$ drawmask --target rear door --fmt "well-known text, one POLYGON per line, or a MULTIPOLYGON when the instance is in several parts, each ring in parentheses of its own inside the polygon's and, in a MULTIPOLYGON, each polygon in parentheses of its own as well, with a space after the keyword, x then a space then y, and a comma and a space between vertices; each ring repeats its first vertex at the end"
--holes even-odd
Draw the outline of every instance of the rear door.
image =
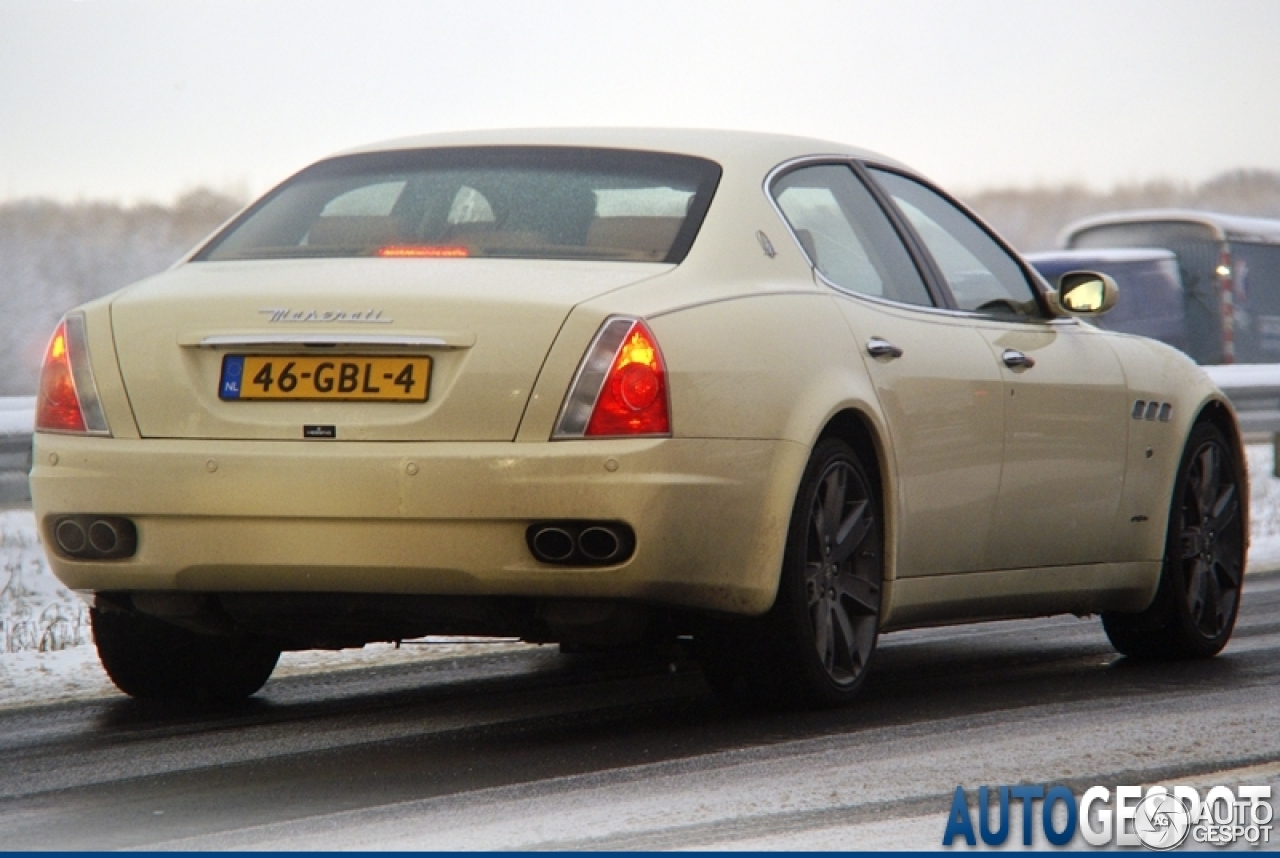
POLYGON ((999 487, 1003 440, 1002 382, 986 341, 966 320, 936 311, 934 297, 883 210, 847 164, 814 164, 789 171, 770 186, 774 197, 822 281, 837 288, 837 305, 848 324, 876 390, 891 439, 898 480, 887 495, 897 499, 897 575, 904 577, 982 570, 999 487))

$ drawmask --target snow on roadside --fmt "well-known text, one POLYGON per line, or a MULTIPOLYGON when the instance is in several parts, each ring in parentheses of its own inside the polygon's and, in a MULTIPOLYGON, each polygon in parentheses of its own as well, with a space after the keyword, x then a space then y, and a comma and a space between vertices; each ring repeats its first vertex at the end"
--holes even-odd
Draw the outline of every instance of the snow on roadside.
MULTIPOLYGON (((62 700, 112 696, 118 694, 100 667, 92 643, 85 603, 65 588, 51 575, 30 510, 0 510, 0 708, 45 704, 62 700)), ((470 642, 465 639, 431 638, 399 648, 389 644, 372 644, 358 650, 285 653, 273 677, 343 670, 460 656, 525 646, 517 643, 470 642)), ((1280 568, 1280 480, 1273 475, 1273 452, 1271 444, 1249 445, 1247 455, 1251 481, 1251 532, 1250 571, 1280 568)))
POLYGON ((1274 474, 1274 451, 1272 443, 1248 445, 1246 449, 1247 465, 1250 481, 1250 520, 1251 542, 1248 563, 1250 571, 1280 568, 1280 480, 1274 474))
POLYGON ((0 435, 8 434, 13 435, 29 434, 32 430, 34 418, 35 397, 0 397, 0 435))

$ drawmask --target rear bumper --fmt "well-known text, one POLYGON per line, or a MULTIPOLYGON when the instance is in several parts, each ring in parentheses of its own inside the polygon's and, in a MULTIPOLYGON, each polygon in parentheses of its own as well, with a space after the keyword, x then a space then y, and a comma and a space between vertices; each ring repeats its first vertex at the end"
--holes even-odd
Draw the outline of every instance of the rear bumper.
POLYGON ((787 441, 658 439, 532 443, 258 442, 102 439, 39 434, 35 438, 32 501, 47 546, 53 519, 64 513, 128 515, 138 527, 137 555, 123 561, 71 561, 49 550, 53 572, 71 589, 287 592, 339 592, 637 599, 665 604, 751 614, 763 612, 773 601, 791 509, 808 450, 787 441), (531 557, 524 531, 534 520, 587 519, 624 521, 636 531, 635 554, 619 566, 566 568, 544 564, 531 557))

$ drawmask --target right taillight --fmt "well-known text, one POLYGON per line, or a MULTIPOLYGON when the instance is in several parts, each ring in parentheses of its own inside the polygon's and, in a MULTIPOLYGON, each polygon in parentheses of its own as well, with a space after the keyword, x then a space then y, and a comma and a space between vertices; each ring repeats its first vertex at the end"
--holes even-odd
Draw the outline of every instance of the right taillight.
POLYGON ((589 347, 567 396, 553 434, 554 439, 597 437, 662 436, 671 434, 671 425, 665 366, 654 335, 642 320, 626 317, 613 317, 606 321, 589 347))
POLYGON ((83 314, 71 313, 60 321, 47 347, 41 372, 36 406, 35 427, 37 431, 82 434, 110 434, 100 403, 88 357, 83 314))

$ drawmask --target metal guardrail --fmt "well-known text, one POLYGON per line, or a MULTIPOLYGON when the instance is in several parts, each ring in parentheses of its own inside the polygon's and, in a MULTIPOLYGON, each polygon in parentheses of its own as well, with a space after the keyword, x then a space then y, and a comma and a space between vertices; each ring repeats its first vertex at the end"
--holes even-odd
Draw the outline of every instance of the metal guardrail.
MULTIPOLYGON (((1208 374, 1230 399, 1239 414, 1242 432, 1246 434, 1271 433, 1276 445, 1276 476, 1280 477, 1280 364, 1239 364, 1205 367, 1208 374)), ((0 397, 0 504, 30 500, 28 477, 31 466, 32 428, 34 424, 34 397, 0 397)))
POLYGON ((34 424, 34 397, 0 397, 0 504, 24 502, 30 499, 28 476, 32 462, 32 428, 34 424))
POLYGON ((1204 367, 1207 373, 1232 402, 1238 412, 1242 433, 1280 433, 1280 364, 1237 364, 1204 367))
POLYGON ((1274 452, 1273 461, 1273 474, 1280 479, 1280 364, 1236 364, 1232 365, 1206 366, 1205 370, 1222 391, 1227 395, 1238 413, 1242 435, 1271 434, 1274 452))

